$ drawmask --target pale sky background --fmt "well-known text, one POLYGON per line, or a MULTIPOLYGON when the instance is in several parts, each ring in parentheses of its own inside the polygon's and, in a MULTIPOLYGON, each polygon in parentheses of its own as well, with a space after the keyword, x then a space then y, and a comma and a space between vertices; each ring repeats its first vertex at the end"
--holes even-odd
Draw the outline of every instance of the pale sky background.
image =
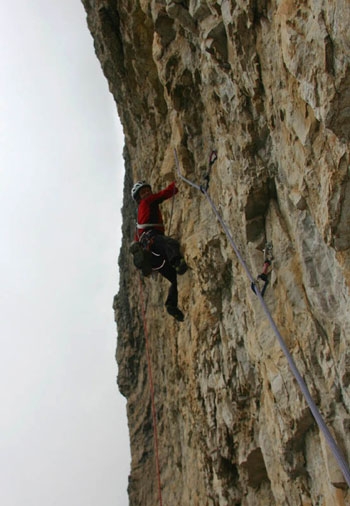
POLYGON ((117 336, 111 305, 119 284, 117 264, 121 237, 120 209, 122 204, 123 166, 122 156, 123 138, 114 102, 94 51, 81 0, 14 0, 2 3, 0 22, 0 192, 0 262, 1 272, 0 337, 1 342, 0 361, 0 506, 127 506, 127 479, 130 467, 129 443, 124 400, 116 387, 117 368, 114 357, 117 336))

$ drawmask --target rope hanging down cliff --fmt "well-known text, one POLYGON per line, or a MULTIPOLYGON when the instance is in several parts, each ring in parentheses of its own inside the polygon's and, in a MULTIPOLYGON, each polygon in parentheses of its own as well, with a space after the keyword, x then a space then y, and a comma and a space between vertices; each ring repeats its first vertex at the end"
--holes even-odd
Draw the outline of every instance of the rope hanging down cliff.
POLYGON ((160 469, 159 452, 158 441, 157 418, 155 404, 154 387, 150 352, 149 345, 148 332, 144 299, 142 285, 141 274, 139 275, 140 289, 140 299, 142 316, 145 339, 146 354, 147 360, 149 382, 151 402, 151 406, 153 426, 154 445, 156 468, 157 479, 158 493, 159 505, 163 506, 162 497, 161 482, 160 469))
POLYGON ((227 226, 218 211, 207 191, 209 185, 204 186, 196 184, 183 176, 180 171, 180 167, 176 149, 174 150, 175 161, 178 175, 182 180, 205 195, 215 215, 222 227, 239 261, 251 283, 251 287, 256 294, 268 320, 287 360, 291 370, 298 384, 313 415, 316 422, 323 434, 334 456, 337 461, 347 483, 350 488, 350 469, 344 457, 339 449, 335 440, 330 432, 310 394, 306 384, 301 376, 292 356, 289 351, 284 340, 277 327, 260 291, 257 287, 254 279, 237 247, 227 226))

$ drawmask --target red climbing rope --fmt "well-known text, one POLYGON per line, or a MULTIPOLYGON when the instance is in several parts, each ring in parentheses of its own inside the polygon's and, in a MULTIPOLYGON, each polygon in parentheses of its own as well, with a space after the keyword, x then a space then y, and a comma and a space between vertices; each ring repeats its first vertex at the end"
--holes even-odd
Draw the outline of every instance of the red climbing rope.
POLYGON ((140 296, 141 308, 143 324, 145 339, 145 343, 147 360, 149 381, 151 401, 152 418, 153 422, 154 444, 156 467, 158 489, 159 505, 163 506, 162 498, 161 485, 160 469, 159 456, 158 441, 157 420, 155 405, 154 392, 154 388, 152 371, 150 351, 146 315, 142 284, 141 275, 139 276, 140 288, 140 296))

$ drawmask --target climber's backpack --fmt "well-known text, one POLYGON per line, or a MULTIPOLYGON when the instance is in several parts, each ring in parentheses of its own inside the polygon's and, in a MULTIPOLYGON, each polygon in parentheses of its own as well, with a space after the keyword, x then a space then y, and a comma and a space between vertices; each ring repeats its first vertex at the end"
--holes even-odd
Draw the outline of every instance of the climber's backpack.
POLYGON ((152 258, 152 254, 150 250, 146 248, 139 242, 133 242, 129 249, 133 256, 133 260, 135 267, 141 270, 144 276, 149 276, 152 271, 152 264, 151 262, 152 258))

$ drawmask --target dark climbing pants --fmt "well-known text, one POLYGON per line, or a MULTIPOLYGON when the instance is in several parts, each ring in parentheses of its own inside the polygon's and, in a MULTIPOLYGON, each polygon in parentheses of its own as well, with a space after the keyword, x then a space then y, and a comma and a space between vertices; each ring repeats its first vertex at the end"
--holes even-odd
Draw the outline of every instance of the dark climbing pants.
POLYGON ((178 301, 177 277, 177 274, 174 268, 167 262, 165 262, 164 266, 159 270, 160 274, 168 280, 169 280, 171 284, 169 288, 168 295, 164 305, 168 305, 172 306, 177 307, 178 301))
POLYGON ((175 269, 172 265, 181 257, 180 248, 180 244, 174 239, 163 235, 157 234, 153 237, 153 241, 151 249, 152 253, 152 266, 153 270, 157 271, 171 283, 165 305, 169 305, 177 307, 178 302, 177 273, 175 269))
POLYGON ((170 265, 174 265, 174 264, 181 256, 180 249, 180 245, 178 241, 170 237, 163 235, 159 234, 155 234, 153 237, 152 251, 160 255, 167 260, 170 265))

